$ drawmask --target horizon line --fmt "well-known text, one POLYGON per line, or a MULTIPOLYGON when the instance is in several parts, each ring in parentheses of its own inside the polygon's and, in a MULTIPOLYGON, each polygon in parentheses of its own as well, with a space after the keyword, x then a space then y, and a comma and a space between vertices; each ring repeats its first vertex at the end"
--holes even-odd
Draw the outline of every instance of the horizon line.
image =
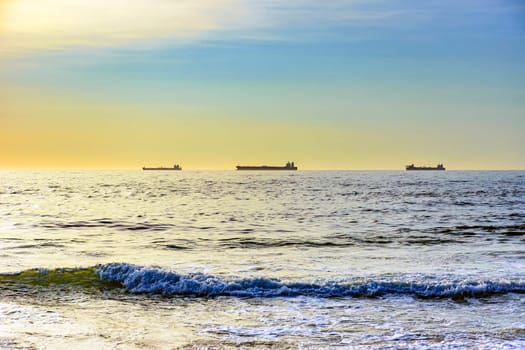
MULTIPOLYGON (((0 171, 51 171, 56 170, 73 171, 77 170, 88 171, 99 171, 103 170, 112 171, 119 171, 130 170, 145 171, 140 167, 119 167, 115 168, 107 167, 0 167, 0 171)), ((300 168, 292 171, 402 171, 404 172, 408 170, 402 168, 380 168, 376 169, 366 168, 300 168)), ((447 167, 445 171, 525 171, 525 168, 499 168, 495 169, 487 168, 457 168, 451 169, 447 167)), ((182 171, 231 171, 238 172, 238 170, 234 168, 182 168, 182 171)), ((260 170, 263 172, 273 172, 266 170, 260 170)), ((257 172, 257 170, 247 172, 257 172)), ((285 169, 284 172, 288 172, 285 169)))

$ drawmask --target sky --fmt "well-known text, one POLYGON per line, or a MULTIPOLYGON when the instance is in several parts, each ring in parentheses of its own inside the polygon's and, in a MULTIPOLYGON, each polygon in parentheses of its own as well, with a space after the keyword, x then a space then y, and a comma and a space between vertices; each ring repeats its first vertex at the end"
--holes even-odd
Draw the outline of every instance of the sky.
POLYGON ((180 164, 185 169, 234 169, 235 165, 279 165, 292 160, 302 169, 404 169, 405 164, 432 165, 443 162, 448 169, 525 169, 525 2, 516 0, 434 0, 422 1, 390 0, 280 0, 0 0, 0 168, 128 168, 180 164))

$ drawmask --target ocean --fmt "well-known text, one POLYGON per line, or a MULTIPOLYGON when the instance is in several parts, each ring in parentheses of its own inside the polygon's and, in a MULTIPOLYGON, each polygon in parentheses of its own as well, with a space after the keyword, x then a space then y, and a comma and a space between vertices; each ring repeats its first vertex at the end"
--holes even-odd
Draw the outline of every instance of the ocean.
POLYGON ((0 171, 0 348, 15 349, 525 349, 525 171, 308 171, 286 172, 185 171, 4 171, 0 171))

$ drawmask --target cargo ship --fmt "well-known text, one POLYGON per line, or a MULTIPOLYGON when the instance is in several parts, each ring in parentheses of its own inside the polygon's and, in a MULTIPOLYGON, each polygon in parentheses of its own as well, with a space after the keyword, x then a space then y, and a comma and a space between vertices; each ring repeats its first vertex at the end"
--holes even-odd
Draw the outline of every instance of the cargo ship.
POLYGON ((406 170, 446 170, 443 164, 439 164, 435 167, 431 167, 423 166, 422 167, 418 166, 414 166, 414 164, 412 164, 406 166, 406 170))
POLYGON ((238 170, 298 170, 297 166, 295 166, 294 162, 287 162, 285 166, 270 166, 266 165, 256 166, 242 166, 240 165, 236 166, 237 171, 238 170))
POLYGON ((143 170, 182 170, 182 169, 179 164, 176 164, 172 167, 142 167, 143 170))

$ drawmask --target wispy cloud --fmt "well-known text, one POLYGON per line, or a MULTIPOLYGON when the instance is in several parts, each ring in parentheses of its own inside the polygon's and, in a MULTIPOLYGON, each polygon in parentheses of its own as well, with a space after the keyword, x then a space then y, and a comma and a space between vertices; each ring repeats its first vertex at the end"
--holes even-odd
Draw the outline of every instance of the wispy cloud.
POLYGON ((318 24, 350 22, 364 22, 374 20, 382 20, 398 16, 404 12, 396 9, 392 9, 382 1, 376 1, 373 7, 370 1, 356 0, 342 0, 324 1, 302 0, 291 0, 284 2, 275 2, 264 0, 252 2, 253 7, 266 14, 267 20, 273 19, 272 23, 289 24, 318 24))
POLYGON ((146 43, 150 40, 190 41, 205 37, 216 36, 224 36, 228 38, 249 38, 261 40, 281 40, 286 29, 321 26, 329 24, 379 20, 400 15, 399 11, 363 8, 363 0, 339 0, 327 2, 308 0, 291 0, 283 2, 264 0, 242 1, 238 0, 111 0, 3 0, 0 5, 0 55, 29 52, 37 50, 57 50, 74 47, 105 47, 139 42, 146 43))
POLYGON ((300 40, 336 32, 329 29, 347 26, 367 28, 371 26, 380 27, 418 23, 439 14, 461 8, 471 10, 489 8, 493 11, 502 7, 490 0, 484 0, 461 5, 451 0, 423 3, 416 3, 404 0, 333 0, 329 1, 309 0, 288 0, 284 1, 264 0, 53 0, 0 0, 0 55, 20 54, 42 50, 61 50, 70 48, 123 46, 136 44, 145 45, 156 45, 160 42, 173 44, 205 39, 230 40, 234 39, 257 40, 300 40))
POLYGON ((235 6, 236 0, 154 0, 112 0, 108 1, 100 0, 12 0, 4 2, 0 22, 0 51, 4 54, 8 53, 50 49, 58 49, 70 47, 122 45, 134 41, 155 38, 178 38, 183 39, 196 37, 206 32, 213 31, 228 24, 222 21, 235 6))

